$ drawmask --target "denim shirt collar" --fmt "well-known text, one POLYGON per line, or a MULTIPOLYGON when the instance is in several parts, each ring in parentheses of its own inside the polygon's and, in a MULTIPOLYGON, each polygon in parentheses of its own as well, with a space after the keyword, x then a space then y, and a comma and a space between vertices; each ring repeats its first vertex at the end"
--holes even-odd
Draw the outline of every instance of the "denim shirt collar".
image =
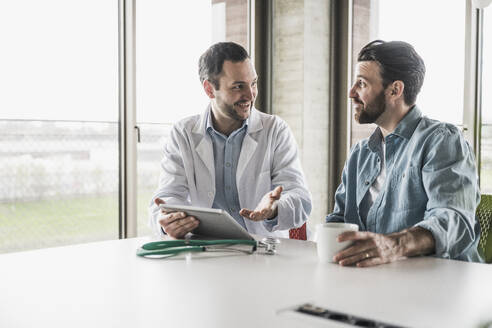
MULTIPOLYGON (((390 135, 392 134, 396 135, 405 139, 410 139, 422 117, 422 113, 415 104, 398 124, 396 128, 390 135)), ((380 128, 378 127, 369 138, 368 145, 371 151, 375 152, 379 152, 382 139, 382 133, 380 128)))

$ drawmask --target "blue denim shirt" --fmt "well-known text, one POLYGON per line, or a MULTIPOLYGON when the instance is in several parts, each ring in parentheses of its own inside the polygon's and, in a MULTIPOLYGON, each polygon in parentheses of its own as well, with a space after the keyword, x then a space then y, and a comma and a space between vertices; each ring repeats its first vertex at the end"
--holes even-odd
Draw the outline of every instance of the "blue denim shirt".
MULTIPOLYGON (((236 181, 236 175, 239 158, 243 140, 247 130, 249 119, 245 120, 240 128, 234 131, 228 136, 216 131, 213 126, 210 110, 207 119, 206 129, 212 139, 214 156, 216 194, 213 203, 212 208, 222 209, 228 212, 241 226, 247 230, 243 217, 238 214, 241 209, 236 181)), ((273 226, 277 224, 278 220, 276 217, 270 220, 264 220, 263 224, 269 226, 273 226)))
POLYGON ((430 231, 435 239, 435 255, 439 257, 481 262, 477 249, 480 232, 479 224, 475 217, 475 211, 480 199, 477 174, 473 152, 458 129, 453 125, 423 117, 421 112, 415 105, 398 125, 394 132, 386 136, 386 179, 382 189, 367 213, 366 223, 361 220, 360 211, 364 197, 381 171, 381 141, 382 135, 379 128, 367 139, 360 141, 352 148, 343 170, 341 183, 336 191, 334 212, 326 217, 326 222, 344 222, 357 224, 360 230, 386 234, 396 232, 415 226, 419 226, 430 231))

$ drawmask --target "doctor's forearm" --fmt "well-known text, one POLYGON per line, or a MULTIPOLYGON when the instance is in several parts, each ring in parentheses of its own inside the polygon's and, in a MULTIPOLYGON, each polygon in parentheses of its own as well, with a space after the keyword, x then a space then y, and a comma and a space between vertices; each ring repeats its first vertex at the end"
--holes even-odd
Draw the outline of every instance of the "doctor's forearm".
POLYGON ((289 197, 285 197, 280 199, 278 206, 278 218, 283 221, 287 224, 291 227, 299 226, 301 224, 307 221, 308 218, 311 211, 311 203, 309 198, 309 200, 298 197, 291 196, 289 197), (290 221, 287 223, 286 220, 290 221))

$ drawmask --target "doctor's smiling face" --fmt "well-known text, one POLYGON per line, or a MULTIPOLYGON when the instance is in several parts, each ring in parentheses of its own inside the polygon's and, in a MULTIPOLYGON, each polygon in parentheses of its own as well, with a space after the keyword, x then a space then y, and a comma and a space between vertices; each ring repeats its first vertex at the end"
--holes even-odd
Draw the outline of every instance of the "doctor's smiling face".
POLYGON ((242 61, 234 62, 226 59, 223 64, 222 70, 215 83, 208 80, 204 81, 204 87, 207 94, 211 100, 215 118, 226 117, 237 122, 241 122, 248 118, 257 95, 257 82, 258 76, 249 58, 242 61))

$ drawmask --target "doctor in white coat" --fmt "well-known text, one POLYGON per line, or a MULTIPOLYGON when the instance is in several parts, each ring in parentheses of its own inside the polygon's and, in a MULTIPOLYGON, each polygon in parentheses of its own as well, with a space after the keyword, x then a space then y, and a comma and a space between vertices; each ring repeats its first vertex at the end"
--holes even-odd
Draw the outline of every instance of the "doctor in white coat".
POLYGON ((157 206, 162 203, 222 208, 251 233, 266 236, 288 237, 288 229, 303 226, 311 211, 311 196, 307 188, 298 156, 297 146, 288 125, 278 117, 260 112, 253 107, 257 94, 257 75, 245 48, 231 42, 223 42, 211 46, 201 57, 199 63, 199 75, 205 91, 211 103, 202 114, 186 118, 175 124, 170 135, 170 139, 165 146, 158 189, 152 199, 150 225, 156 233, 181 238, 199 225, 199 220, 182 212, 168 214, 157 206))

